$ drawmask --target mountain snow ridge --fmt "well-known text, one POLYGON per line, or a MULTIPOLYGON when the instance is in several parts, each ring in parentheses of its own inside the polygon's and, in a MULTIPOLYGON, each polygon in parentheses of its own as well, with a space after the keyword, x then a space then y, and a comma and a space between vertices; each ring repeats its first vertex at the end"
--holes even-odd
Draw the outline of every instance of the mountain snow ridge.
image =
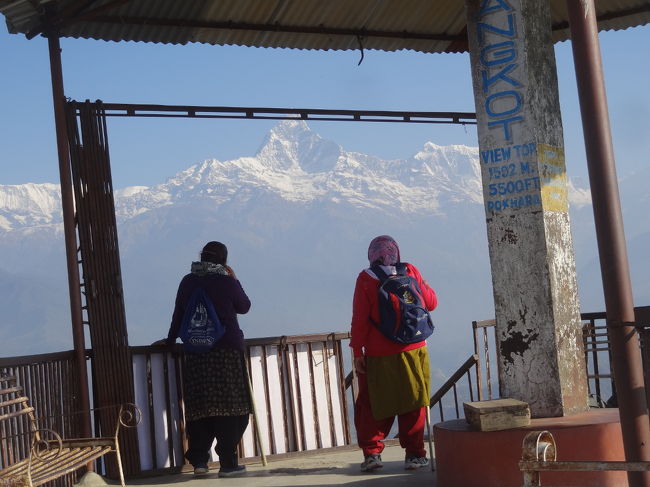
POLYGON ((60 190, 58 184, 46 183, 39 184, 31 183, 17 185, 0 185, 0 230, 8 230, 21 227, 32 227, 60 223, 62 220, 60 190))
MULTIPOLYGON (((391 214, 444 214, 447 205, 468 202, 479 205, 483 203, 478 148, 461 145, 440 146, 432 142, 425 143, 422 149, 407 159, 385 160, 375 156, 346 151, 339 145, 311 131, 304 121, 283 121, 270 130, 255 156, 223 161, 209 159, 181 171, 161 184, 150 187, 137 186, 114 190, 117 219, 123 221, 161 207, 190 203, 197 200, 208 200, 215 208, 236 198, 242 204, 263 194, 275 195, 285 201, 302 204, 329 202, 337 204, 345 202, 357 208, 371 208, 391 214)), ((61 222, 60 196, 57 184, 29 184, 14 186, 0 186, 0 230, 9 231, 13 229, 61 222)), ((590 203, 589 190, 576 190, 571 186, 572 203, 582 205, 590 203)))

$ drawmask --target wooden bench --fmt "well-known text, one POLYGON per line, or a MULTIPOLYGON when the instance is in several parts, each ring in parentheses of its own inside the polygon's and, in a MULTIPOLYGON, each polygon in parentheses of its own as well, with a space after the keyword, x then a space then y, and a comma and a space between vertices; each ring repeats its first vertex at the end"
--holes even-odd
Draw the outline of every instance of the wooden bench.
POLYGON ((0 377, 0 426, 2 444, 5 448, 12 441, 20 442, 22 437, 28 436, 28 448, 22 447, 16 448, 18 452, 25 450, 22 456, 9 465, 0 464, 0 487, 24 486, 35 487, 68 474, 72 473, 108 453, 115 453, 121 485, 125 486, 118 439, 121 427, 131 427, 138 424, 140 417, 140 412, 136 406, 131 404, 119 406, 115 430, 113 437, 63 439, 57 432, 46 428, 39 428, 36 414, 27 397, 23 395, 23 388, 17 385, 16 376, 0 377), (23 421, 27 430, 22 431, 19 421, 23 421))

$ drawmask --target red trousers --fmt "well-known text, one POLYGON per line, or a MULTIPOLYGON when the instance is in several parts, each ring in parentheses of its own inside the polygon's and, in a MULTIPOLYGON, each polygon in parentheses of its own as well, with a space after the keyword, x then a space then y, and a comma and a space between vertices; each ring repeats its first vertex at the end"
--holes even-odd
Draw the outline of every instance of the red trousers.
MULTIPOLYGON (((365 456, 372 454, 380 454, 384 448, 383 441, 389 433, 394 421, 394 417, 378 420, 374 419, 371 409, 367 383, 367 374, 358 374, 359 393, 355 405, 355 415, 354 419, 357 434, 358 444, 365 456)), ((405 449, 406 456, 425 457, 426 453, 424 446, 424 430, 426 418, 426 408, 421 408, 398 416, 398 434, 401 447, 405 449)))

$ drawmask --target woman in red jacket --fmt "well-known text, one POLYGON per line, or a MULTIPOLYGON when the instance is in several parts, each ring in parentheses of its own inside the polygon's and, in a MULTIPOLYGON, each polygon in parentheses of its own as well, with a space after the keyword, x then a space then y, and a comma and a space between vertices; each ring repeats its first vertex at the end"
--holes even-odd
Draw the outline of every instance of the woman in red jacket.
MULTIPOLYGON (((350 345, 354 353, 354 369, 358 379, 359 392, 355 405, 355 421, 358 443, 364 454, 364 460, 361 466, 361 471, 370 471, 382 467, 381 454, 384 447, 383 440, 388 434, 397 415, 400 445, 405 449, 405 470, 418 469, 428 465, 424 443, 425 415, 430 396, 429 387, 430 374, 428 353, 425 341, 404 345, 391 341, 379 332, 375 324, 380 322, 378 299, 379 279, 370 267, 360 273, 357 279, 354 295, 350 345)), ((398 244, 391 236, 383 235, 372 240, 368 250, 368 259, 371 267, 378 264, 387 275, 397 274, 395 265, 401 262, 398 244)), ((431 312, 437 305, 437 295, 422 278, 415 265, 405 263, 407 274, 415 278, 420 287, 425 307, 431 312)))

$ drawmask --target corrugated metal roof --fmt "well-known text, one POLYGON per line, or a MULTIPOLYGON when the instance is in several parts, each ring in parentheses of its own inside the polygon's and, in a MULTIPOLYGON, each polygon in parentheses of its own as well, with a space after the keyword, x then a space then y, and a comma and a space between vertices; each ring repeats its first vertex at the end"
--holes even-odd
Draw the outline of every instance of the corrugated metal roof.
MULTIPOLYGON (((465 0, 158 0, 0 0, 0 10, 5 16, 9 32, 32 36, 40 34, 50 25, 58 28, 62 37, 87 38, 110 41, 136 41, 177 44, 195 42, 219 45, 232 45, 320 50, 352 50, 360 48, 393 51, 405 49, 426 52, 453 52, 466 50, 465 0)), ((597 12, 600 30, 617 30, 650 23, 650 0, 598 0, 597 12)), ((566 0, 551 0, 553 35, 555 41, 566 40, 569 36, 566 0)))

